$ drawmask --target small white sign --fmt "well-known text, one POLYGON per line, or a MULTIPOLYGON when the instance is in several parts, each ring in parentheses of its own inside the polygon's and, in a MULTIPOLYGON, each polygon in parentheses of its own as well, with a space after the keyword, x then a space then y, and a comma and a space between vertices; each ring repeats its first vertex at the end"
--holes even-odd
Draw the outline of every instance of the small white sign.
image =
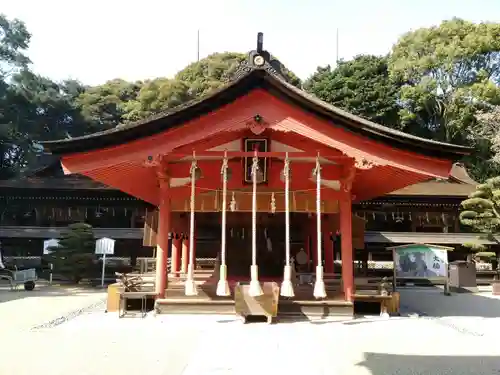
POLYGON ((95 254, 100 255, 113 255, 114 253, 115 240, 114 239, 106 238, 102 238, 96 241, 95 254))
POLYGON ((58 247, 59 245, 59 240, 57 239, 48 239, 50 240, 45 240, 43 244, 43 254, 46 255, 50 254, 51 252, 49 249, 52 247, 58 247))

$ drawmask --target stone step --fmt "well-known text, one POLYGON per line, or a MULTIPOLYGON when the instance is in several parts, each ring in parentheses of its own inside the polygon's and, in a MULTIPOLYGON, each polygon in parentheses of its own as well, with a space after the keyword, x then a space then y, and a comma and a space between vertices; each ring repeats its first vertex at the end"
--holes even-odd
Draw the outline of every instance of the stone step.
MULTIPOLYGON (((341 300, 280 300, 278 304, 278 318, 298 320, 303 319, 335 317, 352 317, 354 314, 354 308, 353 303, 341 300)), ((219 299, 212 299, 200 295, 195 297, 169 297, 157 300, 155 306, 155 313, 160 314, 235 314, 235 303, 233 299, 228 297, 219 297, 219 299)))

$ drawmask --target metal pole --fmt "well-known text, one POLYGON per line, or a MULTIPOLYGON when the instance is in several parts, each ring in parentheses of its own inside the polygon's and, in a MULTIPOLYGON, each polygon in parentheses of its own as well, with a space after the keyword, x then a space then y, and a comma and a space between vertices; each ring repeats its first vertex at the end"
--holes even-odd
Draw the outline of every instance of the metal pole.
POLYGON ((197 33, 197 61, 201 60, 200 59, 200 31, 198 28, 197 33))
POLYGON ((339 59, 339 30, 337 27, 336 32, 336 67, 338 67, 339 59))
POLYGON ((105 270, 106 256, 106 252, 103 253, 102 262, 102 270, 101 283, 101 287, 104 287, 105 270))

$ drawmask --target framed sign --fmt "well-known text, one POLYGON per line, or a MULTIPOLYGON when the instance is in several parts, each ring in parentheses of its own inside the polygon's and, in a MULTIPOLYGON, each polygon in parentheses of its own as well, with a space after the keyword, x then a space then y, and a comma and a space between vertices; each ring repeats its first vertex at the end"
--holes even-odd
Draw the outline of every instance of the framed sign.
POLYGON ((114 239, 106 238, 107 237, 99 239, 96 242, 95 250, 95 254, 100 255, 113 255, 114 253, 115 241, 114 239))
POLYGON ((394 269, 394 277, 398 279, 448 279, 448 259, 447 252, 454 248, 432 245, 420 244, 407 245, 388 248, 393 251, 394 269))
MULTIPOLYGON (((268 152, 268 140, 261 138, 255 139, 248 138, 244 140, 244 152, 268 152)), ((259 170, 257 172, 257 183, 265 183, 268 181, 267 174, 267 158, 262 157, 261 159, 259 156, 258 161, 259 170)), ((253 159, 252 157, 245 157, 244 166, 245 167, 244 180, 247 183, 252 183, 252 174, 251 174, 253 159)))
POLYGON ((50 240, 45 240, 43 243, 43 254, 46 255, 50 254, 51 252, 50 248, 57 247, 59 246, 59 240, 57 239, 48 239, 50 240))

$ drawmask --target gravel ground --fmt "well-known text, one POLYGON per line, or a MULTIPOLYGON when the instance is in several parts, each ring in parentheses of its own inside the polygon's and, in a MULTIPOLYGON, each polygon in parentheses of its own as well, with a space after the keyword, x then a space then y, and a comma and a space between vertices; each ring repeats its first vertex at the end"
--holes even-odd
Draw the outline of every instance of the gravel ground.
MULTIPOLYGON (((479 303, 500 303, 496 300, 476 297, 474 307, 469 302, 474 296, 458 296, 446 297, 436 291, 427 289, 423 291, 402 291, 402 300, 406 312, 416 311, 426 316, 383 319, 379 318, 363 319, 344 322, 302 322, 268 325, 259 323, 244 325, 232 316, 167 316, 117 319, 116 314, 104 314, 101 296, 97 294, 68 302, 73 307, 71 319, 51 319, 52 324, 40 321, 30 326, 17 326, 2 332, 3 342, 9 342, 10 346, 3 345, 0 354, 0 374, 102 375, 155 374, 167 375, 278 374, 392 375, 443 374, 500 374, 500 347, 496 344, 500 325, 500 319, 491 312, 484 316, 477 315, 479 303), (449 311, 454 307, 453 316, 449 311)), ((51 305, 50 298, 46 297, 36 302, 37 310, 51 305)), ((12 302, 0 303, 0 316, 4 317, 5 306, 12 302)))

